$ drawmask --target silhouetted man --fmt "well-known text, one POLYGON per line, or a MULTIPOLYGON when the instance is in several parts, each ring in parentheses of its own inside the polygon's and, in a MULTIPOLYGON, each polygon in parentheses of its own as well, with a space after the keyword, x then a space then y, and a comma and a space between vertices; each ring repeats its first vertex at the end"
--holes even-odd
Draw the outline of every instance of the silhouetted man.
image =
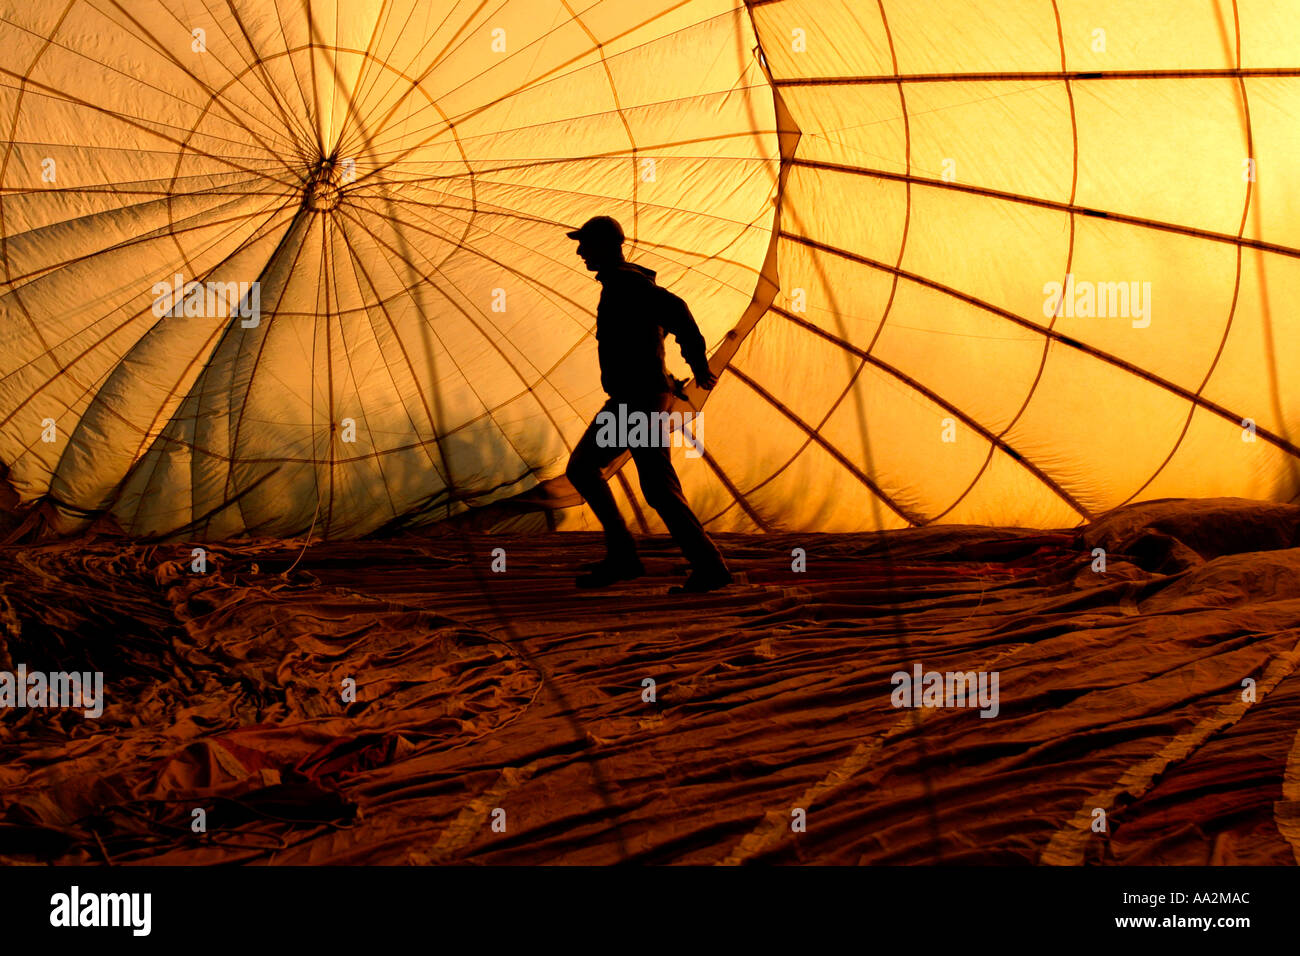
POLYGON ((602 286, 597 312, 596 334, 602 387, 610 398, 580 440, 569 461, 566 475, 600 520, 605 531, 607 555, 576 580, 579 587, 601 587, 645 574, 632 537, 601 471, 627 450, 635 462, 644 499, 657 511, 692 568, 683 591, 706 592, 728 585, 732 579, 723 558, 686 502, 670 456, 667 428, 630 429, 606 427, 610 421, 644 416, 653 422, 669 410, 680 387, 664 367, 664 332, 673 334, 699 385, 708 390, 717 382, 708 366, 704 338, 683 299, 656 284, 654 271, 623 259, 624 232, 615 219, 599 215, 567 235, 579 241, 577 253, 602 286))

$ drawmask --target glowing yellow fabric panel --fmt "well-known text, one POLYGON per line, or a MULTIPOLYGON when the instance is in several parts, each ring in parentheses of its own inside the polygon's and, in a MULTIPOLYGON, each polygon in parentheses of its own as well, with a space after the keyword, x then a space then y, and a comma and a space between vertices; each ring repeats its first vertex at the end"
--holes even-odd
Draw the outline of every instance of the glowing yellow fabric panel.
POLYGON ((490 4, 352 1, 284 2, 2 4, 2 57, 4 295, 0 348, 0 459, 23 502, 49 501, 55 530, 73 530, 104 511, 139 535, 193 526, 205 535, 318 533, 360 535, 417 510, 433 519, 517 493, 562 472, 570 449, 600 401, 592 330, 597 289, 564 233, 595 213, 615 214, 626 226, 630 254, 690 301, 712 347, 750 303, 770 241, 779 162, 772 92, 757 60, 750 16, 740 0, 647 3, 522 0, 490 4), (260 283, 260 320, 219 315, 156 316, 154 283, 260 283))
POLYGON ((1294 2, 1015 2, 991 6, 971 0, 826 4, 814 0, 752 4, 758 35, 777 90, 801 134, 782 194, 778 265, 780 290, 772 308, 736 356, 724 390, 749 390, 749 400, 777 405, 804 435, 824 474, 814 485, 797 458, 765 471, 718 456, 719 467, 765 481, 754 508, 772 526, 858 528, 936 521, 1059 527, 1144 497, 1229 495, 1289 499, 1296 494, 1296 342, 1300 327, 1290 303, 1297 274, 1296 197, 1300 94, 1295 43, 1287 39, 1300 7, 1294 2), (856 470, 873 499, 823 499, 812 487, 840 488, 856 470), (805 355, 817 374, 797 380, 786 362, 805 355))
MULTIPOLYGON (((1066 526, 1133 499, 1221 494, 1289 500, 1299 491, 1296 467, 1300 182, 1300 0, 1015 0, 992 7, 977 0, 504 0, 491 4, 402 0, 15 3, 0 1, 0 457, 6 489, 60 533, 106 519, 134 534, 359 536, 398 521, 433 521, 522 494, 562 475, 568 453, 601 401, 592 333, 598 289, 563 233, 594 214, 614 214, 629 233, 628 254, 690 303, 723 378, 703 407, 705 459, 678 459, 690 500, 713 530, 862 529, 939 522, 1066 526), (203 284, 192 314, 158 315, 159 296, 176 278, 203 284), (257 282, 257 316, 231 309, 219 290, 257 282)), ((614 482, 624 508, 660 531, 655 516, 614 482)), ((560 528, 592 527, 584 508, 561 511, 560 528)))

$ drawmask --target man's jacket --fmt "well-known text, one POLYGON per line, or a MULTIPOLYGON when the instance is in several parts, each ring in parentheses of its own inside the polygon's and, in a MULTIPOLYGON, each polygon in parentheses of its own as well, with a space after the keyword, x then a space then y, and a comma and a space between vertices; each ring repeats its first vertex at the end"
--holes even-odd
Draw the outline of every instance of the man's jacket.
POLYGON ((595 277, 603 284, 597 311, 596 333, 602 387, 611 398, 650 398, 665 392, 677 391, 675 381, 666 370, 664 362, 664 334, 668 333, 674 336, 687 363, 697 377, 708 369, 705 341, 687 305, 681 298, 655 283, 655 271, 633 263, 624 262, 614 267, 600 270, 595 277))

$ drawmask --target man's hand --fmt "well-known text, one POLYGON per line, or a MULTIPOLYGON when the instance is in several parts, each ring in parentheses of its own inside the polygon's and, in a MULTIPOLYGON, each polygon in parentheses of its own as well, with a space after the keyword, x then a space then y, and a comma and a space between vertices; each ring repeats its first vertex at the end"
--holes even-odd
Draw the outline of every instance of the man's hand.
POLYGON ((716 385, 718 378, 708 369, 706 368, 696 373, 696 383, 706 390, 710 390, 716 385))

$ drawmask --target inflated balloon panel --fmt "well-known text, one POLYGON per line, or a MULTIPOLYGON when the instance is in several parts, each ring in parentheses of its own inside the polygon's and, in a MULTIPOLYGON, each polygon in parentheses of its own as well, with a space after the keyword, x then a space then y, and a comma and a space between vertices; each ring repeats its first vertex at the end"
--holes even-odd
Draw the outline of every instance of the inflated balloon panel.
MULTIPOLYGON (((945 522, 1062 528, 1136 499, 1225 495, 1288 500, 1297 492, 1296 323, 1300 84, 1292 28, 1300 3, 1026 2, 988 10, 974 0, 595 2, 512 0, 492 5, 364 0, 313 2, 196 2, 0 4, 0 263, 0 455, 8 504, 58 534, 105 522, 135 535, 361 535, 395 525, 442 520, 560 483, 569 451, 601 402, 593 334, 597 289, 564 233, 594 214, 614 215, 625 226, 628 253, 692 306, 722 380, 713 392, 693 391, 706 454, 680 466, 690 501, 713 530, 856 530, 945 522)), ((626 480, 614 482, 621 506, 647 530, 662 530, 626 480)), ((585 509, 569 508, 559 527, 593 527, 585 509)))

